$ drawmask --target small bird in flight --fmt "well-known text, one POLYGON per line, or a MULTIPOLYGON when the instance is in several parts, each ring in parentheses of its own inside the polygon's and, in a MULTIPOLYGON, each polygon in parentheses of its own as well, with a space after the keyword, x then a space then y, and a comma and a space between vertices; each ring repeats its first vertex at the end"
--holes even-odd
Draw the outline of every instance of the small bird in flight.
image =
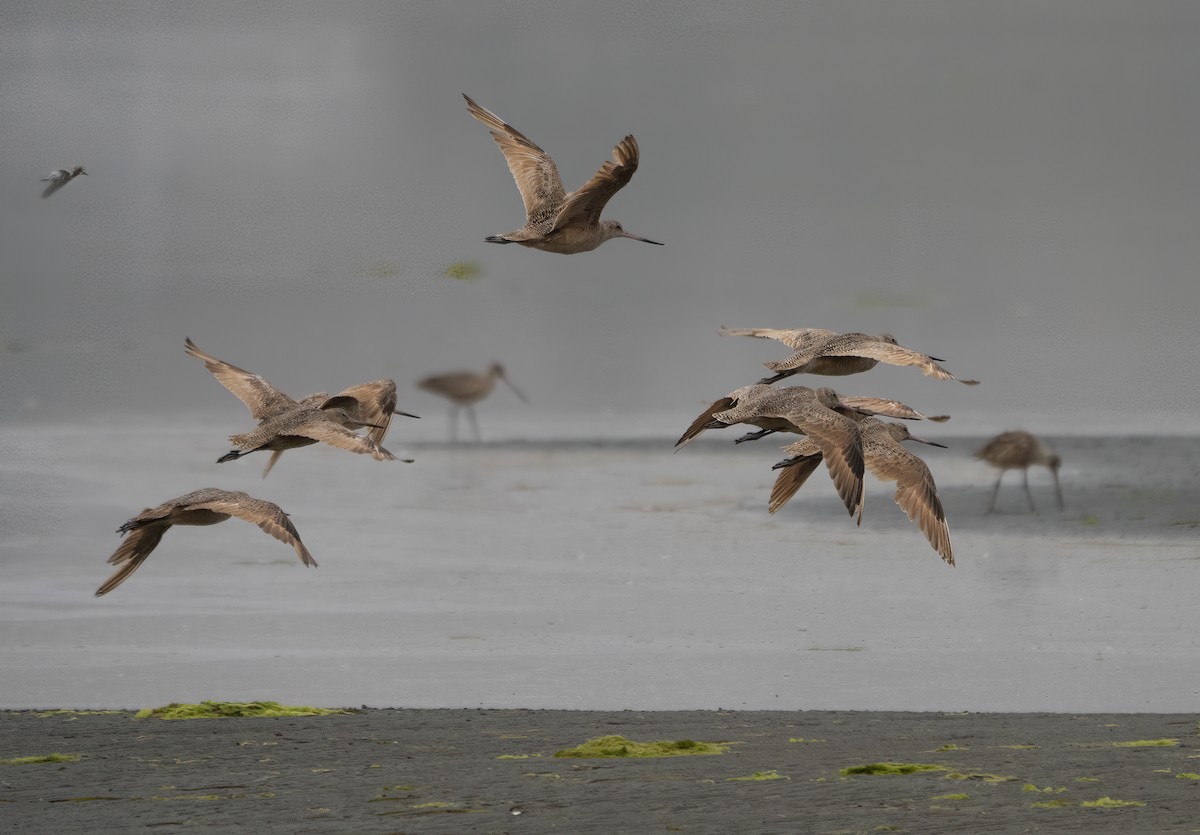
POLYGON ((51 172, 48 177, 42 179, 41 181, 51 183, 45 189, 42 194, 43 199, 47 198, 60 189, 77 176, 82 175, 88 175, 82 166, 76 166, 72 169, 59 169, 51 172))

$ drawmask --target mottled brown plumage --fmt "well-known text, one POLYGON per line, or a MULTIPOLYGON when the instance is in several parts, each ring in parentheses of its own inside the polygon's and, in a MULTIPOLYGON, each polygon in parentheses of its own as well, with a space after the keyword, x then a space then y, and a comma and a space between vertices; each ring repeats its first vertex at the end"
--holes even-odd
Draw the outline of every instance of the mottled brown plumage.
POLYGON ((745 422, 755 424, 764 418, 782 418, 813 440, 820 450, 838 493, 851 515, 857 515, 861 525, 864 464, 859 430, 857 423, 834 409, 841 408, 837 393, 828 388, 815 389, 796 386, 780 388, 755 389, 751 395, 738 397, 736 406, 713 415, 713 420, 726 425, 745 422))
POLYGON ((255 524, 271 536, 293 547, 303 564, 314 567, 318 564, 301 541, 298 533, 285 512, 276 504, 251 497, 245 493, 214 488, 204 488, 166 502, 154 508, 148 508, 122 525, 117 532, 127 535, 118 548, 108 560, 108 564, 120 566, 116 572, 97 589, 96 596, 104 595, 125 581, 145 560, 158 544, 165 532, 174 525, 202 526, 216 524, 234 516, 255 524))
POLYGON ((1035 464, 1048 467, 1053 477, 1059 510, 1065 509, 1058 473, 1061 463, 1060 457, 1047 448, 1033 435, 1027 431, 1017 430, 1002 433, 989 441, 975 453, 975 457, 1001 470, 994 487, 988 512, 994 512, 1001 480, 1008 469, 1022 469, 1024 488, 1031 512, 1037 512, 1028 483, 1028 468, 1035 464))
POLYGON ((937 379, 956 380, 968 385, 978 385, 977 380, 960 380, 937 363, 936 359, 901 346, 891 334, 870 335, 861 333, 838 334, 825 329, 799 329, 785 330, 765 328, 729 328, 722 326, 719 331, 723 335, 737 335, 774 339, 794 349, 794 354, 789 359, 763 363, 768 368, 777 372, 774 376, 761 379, 760 383, 769 384, 799 373, 809 373, 834 376, 854 374, 869 370, 880 362, 901 366, 916 366, 926 375, 937 379))
POLYGON ((277 453, 322 442, 357 454, 368 454, 376 460, 396 460, 394 455, 368 437, 357 434, 346 427, 366 425, 355 420, 344 407, 317 408, 298 405, 292 409, 264 420, 252 432, 230 436, 230 442, 237 448, 218 459, 218 463, 223 463, 257 451, 268 450, 277 453))
MULTIPOLYGON (((378 380, 350 387, 335 395, 319 391, 297 401, 275 387, 263 377, 218 359, 200 350, 190 338, 185 338, 185 349, 188 354, 201 360, 218 381, 245 404, 254 419, 261 423, 301 407, 327 411, 333 419, 349 429, 368 427, 367 437, 378 446, 387 434, 393 414, 415 418, 419 417, 396 409, 397 389, 395 382, 389 379, 378 380)), ((269 473, 285 449, 309 445, 317 440, 276 448, 264 469, 263 478, 269 473)), ((408 462, 412 459, 399 459, 408 462)))
POLYGON ((937 553, 951 566, 955 564, 945 515, 933 478, 926 464, 921 459, 902 447, 887 423, 868 417, 859 424, 862 436, 863 450, 867 465, 875 476, 883 481, 896 482, 895 501, 917 525, 937 553))
POLYGON ((503 153, 523 199, 527 222, 522 228, 503 235, 487 237, 487 241, 500 244, 515 243, 550 252, 571 254, 593 250, 609 239, 620 237, 661 245, 656 242, 625 232, 619 222, 612 220, 600 221, 600 214, 611 197, 629 182, 639 163, 639 148, 633 136, 627 136, 613 149, 614 161, 606 161, 592 178, 577 191, 566 194, 556 166, 548 154, 519 131, 463 93, 471 115, 491 129, 491 134, 503 153))

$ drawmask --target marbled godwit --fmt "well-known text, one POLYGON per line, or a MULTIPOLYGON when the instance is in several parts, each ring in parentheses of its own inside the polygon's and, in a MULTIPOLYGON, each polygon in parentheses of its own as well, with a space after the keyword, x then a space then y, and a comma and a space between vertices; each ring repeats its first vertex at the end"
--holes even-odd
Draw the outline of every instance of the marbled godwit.
POLYGON ((1036 463, 1049 469, 1053 477, 1059 510, 1065 509, 1058 473, 1061 463, 1060 457, 1048 449, 1031 433, 1019 430, 1005 432, 993 438, 975 453, 975 457, 988 463, 1000 470, 993 492, 988 513, 994 512, 1001 481, 1005 472, 1010 469, 1022 469, 1024 478, 1024 488, 1031 511, 1037 513, 1028 484, 1028 468, 1036 463))
MULTIPOLYGON (((773 486, 768 505, 769 513, 774 514, 794 495, 821 463, 823 453, 811 439, 806 438, 783 447, 790 457, 774 465, 773 469, 781 470, 773 486)), ((909 440, 942 448, 946 445, 912 435, 905 424, 886 423, 887 428, 894 440, 901 442, 909 440)), ((863 452, 868 468, 871 463, 871 455, 878 453, 877 445, 868 443, 867 435, 863 434, 863 452)), ((859 417, 860 432, 864 418, 859 417)))
POLYGON ((304 564, 315 567, 317 563, 300 540, 300 536, 284 511, 276 504, 251 497, 245 493, 214 488, 204 488, 166 502, 154 508, 148 508, 122 525, 117 532, 128 535, 107 562, 121 567, 95 592, 96 596, 104 595, 125 581, 145 560, 158 544, 165 532, 173 525, 188 525, 199 526, 216 524, 234 516, 256 524, 264 531, 279 540, 292 546, 304 564))
MULTIPOLYGON (((262 422, 301 406, 329 411, 335 418, 344 413, 352 420, 344 425, 350 428, 369 426, 367 437, 377 445, 381 444, 388 430, 393 414, 415 418, 419 417, 396 409, 397 389, 395 382, 389 379, 378 380, 350 387, 335 395, 322 392, 311 394, 298 402, 276 388, 263 377, 220 360, 200 350, 190 338, 185 338, 185 347, 188 354, 204 361, 206 369, 223 385, 246 405, 254 419, 262 422)), ((285 450, 275 449, 263 473, 264 479, 285 450)), ((408 462, 412 459, 399 459, 408 462)))
POLYGON ((528 403, 527 397, 509 380, 501 363, 493 363, 484 374, 467 371, 450 372, 425 378, 416 383, 419 388, 450 400, 449 429, 451 443, 456 441, 458 411, 465 407, 477 441, 482 441, 473 405, 488 396, 494 388, 496 379, 503 380, 522 402, 528 403))
POLYGON ((349 428, 370 427, 378 429, 382 427, 356 419, 344 407, 316 408, 299 404, 293 408, 262 421, 252 432, 230 436, 230 442, 238 448, 218 458, 218 464, 233 460, 255 451, 266 450, 278 452, 323 442, 335 447, 360 454, 368 454, 377 460, 396 460, 395 456, 370 438, 356 434, 349 428))
POLYGON ((615 162, 606 161, 592 178, 577 191, 566 194, 554 161, 545 151, 493 113, 480 106, 464 93, 471 115, 491 129, 491 134, 503 153, 523 199, 526 212, 526 225, 520 229, 503 235, 486 237, 487 242, 502 244, 514 243, 550 252, 572 254, 594 250, 607 240, 620 237, 661 245, 657 242, 630 234, 615 220, 600 221, 601 211, 615 193, 628 183, 638 166, 639 148, 632 134, 625 137, 613 150, 615 162))
POLYGON ((902 347, 891 334, 870 335, 859 333, 838 334, 824 329, 800 329, 784 330, 765 328, 728 328, 722 325, 719 332, 723 335, 738 335, 774 339, 792 348, 795 353, 789 359, 763 363, 766 367, 778 373, 771 377, 763 378, 760 383, 770 384, 798 373, 809 373, 833 376, 849 375, 869 370, 880 362, 901 366, 915 366, 921 369, 923 374, 939 379, 956 380, 968 385, 978 385, 977 380, 960 380, 938 364, 939 359, 902 347))
MULTIPOLYGON (((831 407, 836 411, 851 417, 871 415, 882 415, 899 419, 916 420, 924 419, 942 423, 950 419, 950 415, 927 416, 898 401, 868 396, 837 395, 838 402, 831 407)), ((724 428, 728 425, 715 420, 713 416, 718 412, 732 408, 742 399, 758 397, 773 390, 767 385, 760 383, 739 389, 729 395, 714 402, 696 418, 674 445, 679 449, 707 429, 724 428)), ((757 439, 778 432, 799 432, 798 428, 787 419, 759 416, 751 423, 760 429, 736 439, 734 444, 757 439)))
POLYGON ((77 176, 82 175, 88 175, 82 166, 76 166, 71 169, 59 169, 51 172, 49 176, 40 181, 51 183, 45 189, 42 194, 43 199, 47 198, 65 185, 71 180, 77 176))
POLYGON ((729 409, 714 413, 712 418, 719 426, 745 422, 759 425, 762 419, 783 418, 812 439, 820 450, 838 493, 851 515, 857 515, 861 525, 863 492, 862 480, 864 469, 861 438, 857 423, 834 409, 842 407, 836 392, 828 388, 813 389, 797 386, 778 389, 753 390, 750 395, 737 397, 737 404, 729 409))

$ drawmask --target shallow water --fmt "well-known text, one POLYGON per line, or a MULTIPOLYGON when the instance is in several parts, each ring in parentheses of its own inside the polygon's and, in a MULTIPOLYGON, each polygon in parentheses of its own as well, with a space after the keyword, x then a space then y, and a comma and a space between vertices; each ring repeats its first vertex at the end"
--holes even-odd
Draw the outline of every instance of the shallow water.
MULTIPOLYGON (((876 709, 1006 711, 1193 711, 1200 708, 1197 632, 1188 614, 1200 572, 1199 437, 1049 439, 1062 456, 1067 511, 1058 513, 1044 470, 1030 476, 1042 514, 1031 515, 1011 473, 996 514, 984 515, 994 475, 968 455, 979 441, 926 429, 952 449, 920 451, 936 476, 950 522, 958 568, 946 567, 890 499, 891 489, 868 478, 865 522, 856 529, 820 472, 775 518, 764 510, 779 446, 769 439, 734 448, 727 434, 671 454, 672 439, 413 445, 416 464, 381 463, 319 447, 289 452, 265 482, 255 459, 216 466, 225 426, 81 425, 0 428, 0 558, 6 579, 0 590, 0 707, 137 707, 203 699, 271 699, 326 705, 589 708, 876 709), (132 579, 103 599, 91 594, 108 575, 115 527, 144 507, 208 484, 246 491, 285 507, 321 567, 305 570, 291 550, 235 519, 216 527, 174 529, 132 579)), ((389 447, 405 449, 395 428, 389 447)))

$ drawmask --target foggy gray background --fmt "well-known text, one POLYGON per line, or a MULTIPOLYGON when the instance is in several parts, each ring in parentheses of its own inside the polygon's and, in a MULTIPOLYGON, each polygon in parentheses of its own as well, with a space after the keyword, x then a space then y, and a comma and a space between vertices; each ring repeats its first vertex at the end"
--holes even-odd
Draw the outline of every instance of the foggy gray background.
POLYGON ((0 421, 68 421, 137 413, 218 415, 217 437, 247 428, 241 406, 182 351, 185 334, 219 357, 261 373, 294 396, 390 375, 401 384, 401 407, 435 418, 405 426, 406 438, 442 438, 442 402, 409 386, 421 375, 502 360, 534 403, 528 408, 502 390, 483 410, 510 434, 555 434, 575 415, 598 415, 598 434, 633 423, 655 432, 681 431, 702 404, 762 375, 760 362, 788 353, 775 343, 717 337, 718 324, 887 331, 984 385, 972 389, 891 367, 839 382, 845 392, 898 397, 927 412, 953 411, 958 432, 979 433, 1015 426, 1058 432, 1196 431, 1193 323, 1199 300, 1200 6, 1190 2, 486 3, 57 3, 7 2, 0 27, 0 371, 0 421), (605 213, 665 247, 616 240, 589 254, 562 256, 482 241, 523 224, 521 201, 496 145, 465 110, 465 91, 552 153, 569 190, 583 184, 627 132, 641 143, 642 167, 605 213), (40 176, 79 163, 90 173, 43 202, 40 176), (468 259, 484 268, 474 282, 443 277, 442 269, 468 259))

